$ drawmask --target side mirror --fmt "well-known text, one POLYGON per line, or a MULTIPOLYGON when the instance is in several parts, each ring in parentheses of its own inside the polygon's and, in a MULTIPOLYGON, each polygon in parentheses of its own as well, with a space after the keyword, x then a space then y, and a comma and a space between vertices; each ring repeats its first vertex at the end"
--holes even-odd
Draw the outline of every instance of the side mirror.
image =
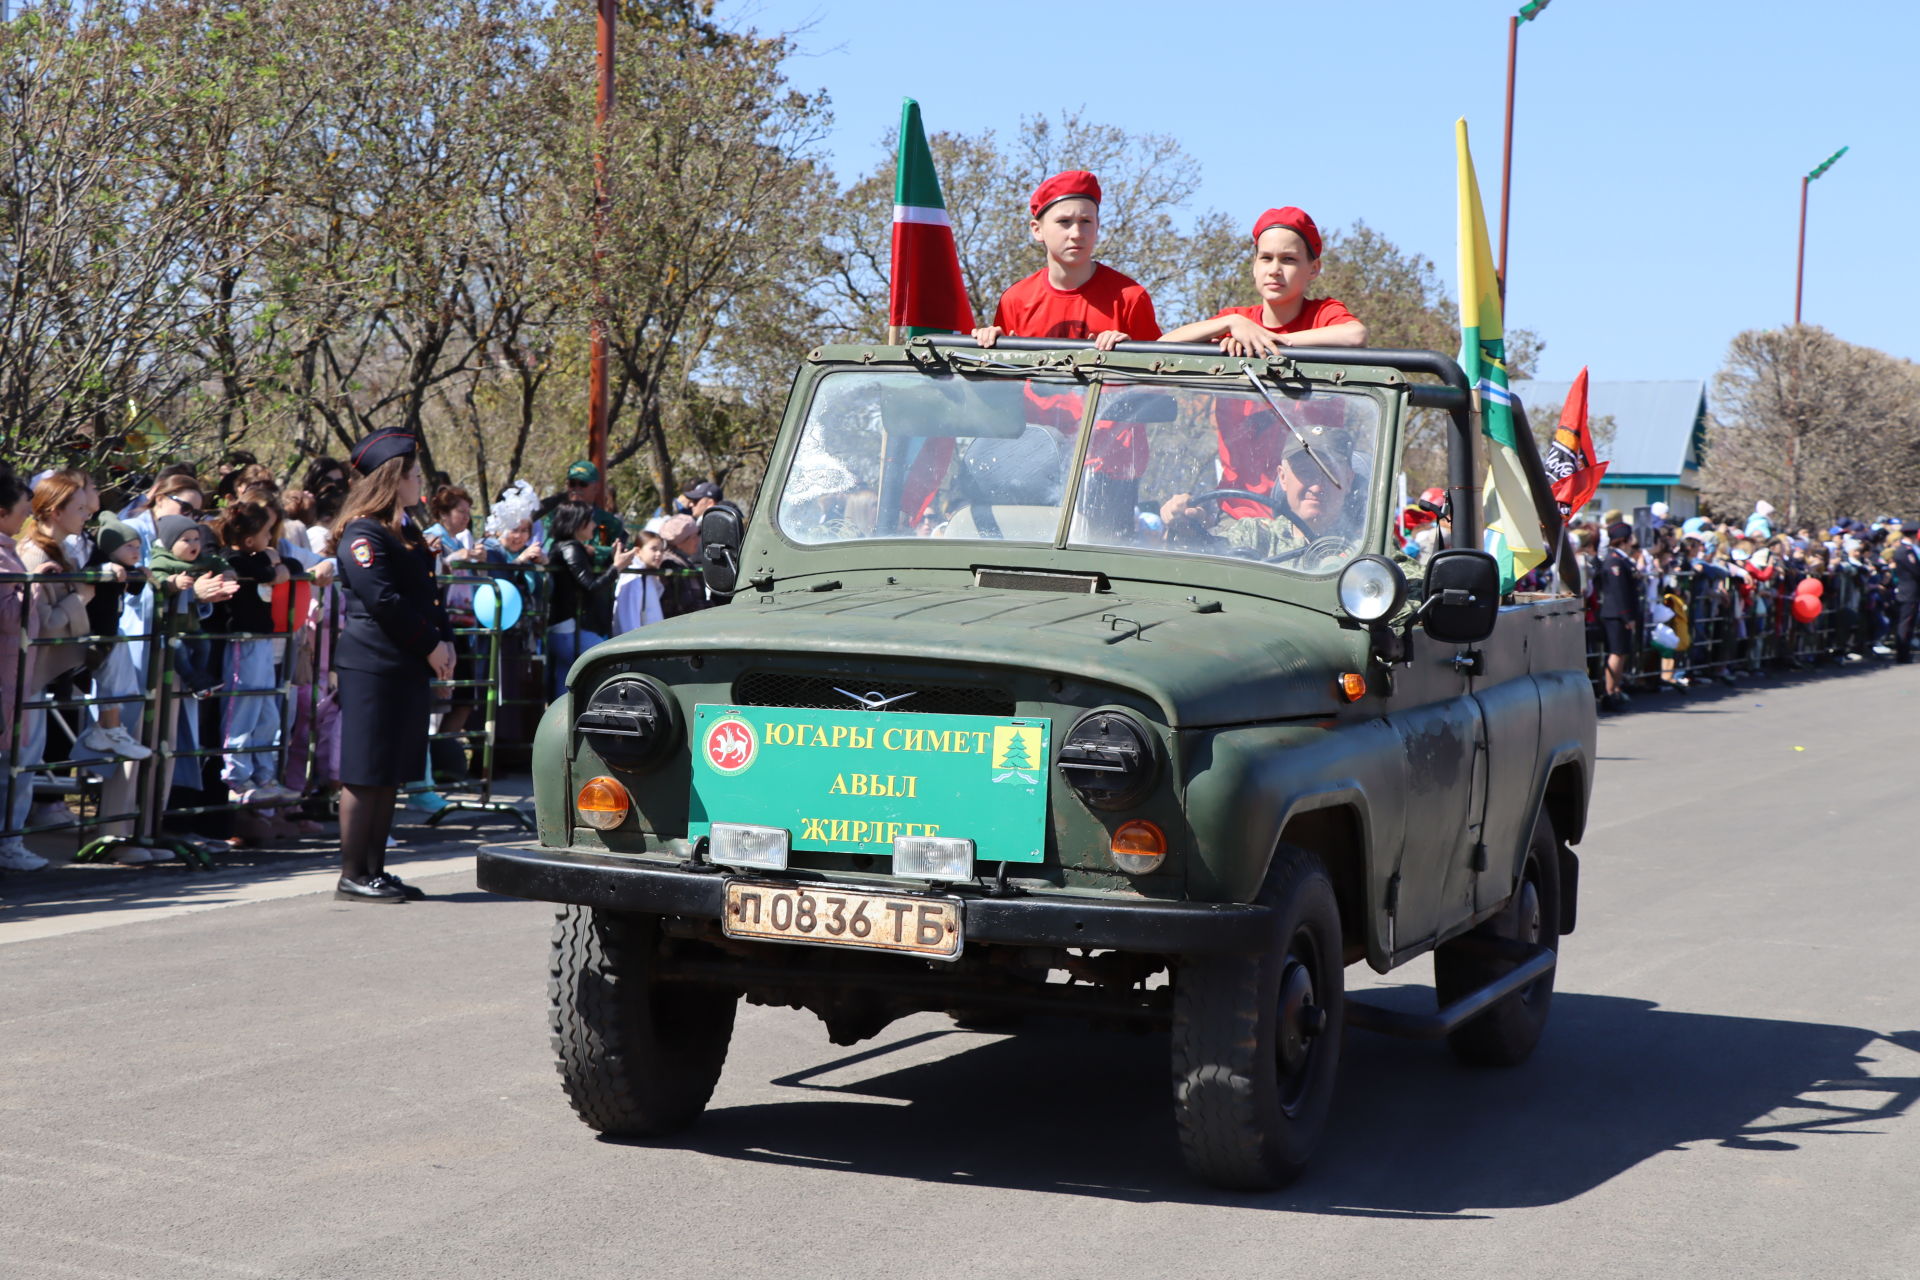
POLYGON ((1494 630, 1500 605, 1498 561, 1489 553, 1478 549, 1455 548, 1437 551, 1429 560, 1424 580, 1424 600, 1419 613, 1423 629, 1430 638, 1443 643, 1473 644, 1485 640, 1494 630))
POLYGON ((731 503, 723 501, 710 508, 701 518, 699 528, 702 545, 700 566, 705 584, 716 595, 729 595, 734 591, 739 575, 739 555, 744 536, 744 520, 740 510, 731 503))

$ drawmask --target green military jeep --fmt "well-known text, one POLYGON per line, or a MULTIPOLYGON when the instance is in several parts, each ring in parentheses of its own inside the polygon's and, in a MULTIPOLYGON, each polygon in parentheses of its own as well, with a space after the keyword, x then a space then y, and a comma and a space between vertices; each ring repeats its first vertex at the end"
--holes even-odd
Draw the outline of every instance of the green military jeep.
POLYGON ((539 848, 484 851, 478 880, 491 891, 562 903, 552 947, 551 1024, 566 1092, 585 1123, 604 1133, 657 1136, 695 1121, 716 1087, 739 1000, 811 1009, 843 1045, 918 1010, 1004 1027, 1036 1013, 1169 1027, 1175 1115, 1191 1170, 1224 1187, 1271 1187, 1300 1172, 1325 1127, 1346 1026, 1440 1038, 1473 1063, 1514 1064, 1529 1055, 1547 1020, 1557 940, 1571 930, 1596 731, 1578 600, 1500 597, 1494 558, 1477 548, 1469 392, 1458 366, 1433 352, 1300 349, 1289 359, 1229 359, 1212 347, 1007 340, 987 351, 962 338, 919 338, 907 346, 821 347, 800 369, 751 532, 724 506, 702 520, 706 580, 731 603, 620 637, 581 656, 534 744, 539 848), (1451 544, 1414 569, 1390 553, 1399 444, 1410 410, 1424 405, 1450 415, 1451 544), (1382 973, 1432 952, 1437 1008, 1422 1014, 1344 999, 1343 968, 1363 960, 1382 973))

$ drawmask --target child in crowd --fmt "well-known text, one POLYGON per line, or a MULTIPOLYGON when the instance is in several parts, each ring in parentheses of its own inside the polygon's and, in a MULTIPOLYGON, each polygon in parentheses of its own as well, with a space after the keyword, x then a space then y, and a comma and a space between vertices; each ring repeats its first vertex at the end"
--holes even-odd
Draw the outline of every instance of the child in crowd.
MULTIPOLYGON (((462 487, 443 483, 428 497, 428 509, 436 522, 423 532, 427 546, 434 554, 436 575, 471 574, 471 566, 489 560, 472 521, 472 496, 462 487)), ((429 745, 433 773, 439 781, 462 781, 470 775, 469 739, 438 736, 466 733, 475 711, 482 706, 483 689, 471 683, 459 683, 444 692, 445 703, 439 701, 441 691, 436 691, 435 707, 442 714, 429 745)), ((468 682, 485 678, 487 663, 474 635, 458 632, 478 626, 473 607, 476 582, 446 583, 443 594, 444 605, 456 631, 453 642, 456 654, 455 682, 468 682)))
POLYGON ((192 518, 181 515, 159 517, 149 561, 149 576, 160 588, 159 612, 163 617, 162 631, 168 635, 174 669, 187 691, 198 696, 220 687, 209 644, 197 636, 202 629, 202 601, 195 585, 205 576, 221 577, 225 566, 217 557, 207 555, 206 530, 192 518))
POLYGON ((1219 342, 1224 352, 1235 356, 1276 355, 1286 346, 1365 346, 1368 330, 1340 301, 1330 298, 1307 299, 1306 292, 1321 270, 1322 237, 1310 216, 1295 206, 1265 210, 1253 223, 1252 278, 1262 302, 1251 306, 1227 308, 1211 319, 1182 326, 1161 336, 1165 342, 1219 342))
MULTIPOLYGON (((113 515, 102 515, 86 568, 111 574, 110 580, 99 582, 86 606, 91 634, 109 642, 94 683, 94 696, 101 698, 138 697, 142 692, 140 674, 142 653, 133 645, 114 640, 122 634, 141 635, 147 630, 141 610, 146 596, 145 573, 138 567, 141 548, 138 533, 113 515), (123 628, 123 610, 134 613, 130 629, 123 628)), ((123 707, 138 705, 107 702, 96 705, 96 722, 81 735, 79 745, 90 752, 142 761, 152 753, 123 727, 123 707)))
POLYGON ((623 575, 616 593, 614 609, 614 634, 621 634, 661 620, 666 616, 663 610, 664 592, 660 570, 665 558, 666 541, 656 533, 643 532, 639 535, 638 552, 634 569, 623 575))
POLYGON ((976 329, 973 336, 986 348, 1002 336, 1092 340, 1098 349, 1111 350, 1119 341, 1153 341, 1161 336, 1150 295, 1141 285, 1093 258, 1100 231, 1099 210, 1102 194, 1098 180, 1091 172, 1075 170, 1056 174, 1041 184, 1030 197, 1030 235, 1045 249, 1047 265, 1008 289, 999 301, 992 324, 976 329))
MULTIPOLYGON (((31 763, 17 757, 14 730, 21 711, 22 665, 33 660, 24 640, 39 633, 35 594, 25 583, 0 583, 0 802, 0 831, 16 831, 26 827, 33 794, 31 775, 25 771, 15 774, 12 767, 31 763)), ((22 479, 0 464, 0 574, 25 575, 27 570, 19 555, 16 541, 31 514, 32 494, 22 479)), ((39 871, 47 861, 28 850, 21 836, 0 834, 0 870, 39 871)), ((24 674, 24 682, 31 683, 31 671, 24 674)))
POLYGON ((215 529, 226 552, 228 567, 241 589, 226 603, 224 629, 236 635, 226 653, 225 703, 221 718, 224 753, 221 779, 243 805, 275 805, 298 799, 298 793, 279 784, 274 746, 281 725, 276 699, 258 694, 276 687, 272 639, 259 637, 274 630, 271 606, 273 588, 291 577, 275 546, 274 511, 260 503, 241 500, 229 505, 215 529))

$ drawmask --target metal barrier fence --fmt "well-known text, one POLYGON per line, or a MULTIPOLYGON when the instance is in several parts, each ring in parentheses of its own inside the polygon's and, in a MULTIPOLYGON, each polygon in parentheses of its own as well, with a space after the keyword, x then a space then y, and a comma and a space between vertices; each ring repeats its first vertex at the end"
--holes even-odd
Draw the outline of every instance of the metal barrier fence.
MULTIPOLYGON (((1713 575, 1691 570, 1676 573, 1660 595, 1672 594, 1687 605, 1684 616, 1689 644, 1675 654, 1661 653, 1642 635, 1626 669, 1625 684, 1642 686, 1673 677, 1731 679, 1738 673, 1758 673, 1768 668, 1835 661, 1855 652, 1864 655, 1891 633, 1893 619, 1886 607, 1892 592, 1860 582, 1842 583, 1840 570, 1815 576, 1779 567, 1766 581, 1754 581, 1751 592, 1742 592, 1732 575, 1713 575), (1791 606, 1801 583, 1810 576, 1821 582, 1822 611, 1811 624, 1794 619, 1791 606), (1859 604, 1840 605, 1842 599, 1859 604)), ((1589 623, 1587 660, 1596 695, 1603 689, 1604 650, 1598 625, 1589 623)))
POLYGON ((481 625, 479 619, 457 605, 456 591, 446 591, 454 624, 456 662, 454 679, 434 682, 434 688, 448 691, 450 708, 461 707, 460 690, 478 692, 484 718, 480 729, 439 730, 429 736, 431 777, 405 789, 415 793, 431 789, 453 792, 446 805, 429 815, 425 825, 437 826, 449 816, 465 812, 507 816, 532 833, 536 826, 524 809, 493 799, 500 712, 507 707, 546 706, 546 698, 510 698, 505 695, 506 655, 510 652, 525 662, 536 691, 543 691, 548 681, 544 629, 535 624, 544 617, 551 590, 541 566, 465 562, 458 571, 436 575, 445 588, 467 587, 470 594, 484 588, 494 590, 494 625, 481 625), (479 751, 478 786, 463 791, 449 785, 458 781, 476 781, 475 777, 441 779, 431 763, 433 742, 457 742, 465 755, 477 740, 479 751), (510 583, 523 599, 519 616, 509 624, 505 620, 506 605, 501 583, 510 583), (477 666, 484 675, 470 674, 477 666))
MULTIPOLYGON (((27 626, 33 589, 118 583, 105 569, 68 573, 0 574, 0 590, 21 592, 23 627, 12 676, 11 741, 0 777, 0 839, 74 832, 77 862, 113 860, 130 847, 170 853, 192 868, 211 869, 218 846, 164 828, 167 820, 251 810, 280 810, 330 798, 330 747, 344 747, 327 731, 332 705, 326 676, 342 619, 342 588, 294 575, 312 593, 306 602, 293 586, 275 597, 272 632, 199 632, 197 608, 179 609, 160 583, 131 570, 128 591, 138 593, 138 626, 108 635, 38 636, 27 626), (191 787, 202 790, 205 759, 252 756, 245 787, 228 800, 182 805, 169 803, 177 772, 192 769, 191 787), (100 707, 119 706, 128 735, 146 754, 139 759, 94 754, 82 744, 100 707), (76 649, 128 651, 117 670, 133 687, 103 692, 105 660, 87 664, 41 657, 76 649), (236 743, 229 731, 249 700, 266 700, 274 712, 270 730, 236 743), (73 801, 70 816, 34 823, 30 804, 44 800, 73 801), (220 744, 202 743, 200 708, 209 703, 220 706, 220 744), (47 760, 55 729, 71 747, 65 759, 47 760), (48 681, 29 674, 57 663, 62 669, 48 681), (243 666, 257 673, 266 654, 268 677, 249 680, 243 666), (73 691, 91 676, 92 694, 73 691), (209 659, 221 674, 209 684, 209 659)), ((435 732, 429 742, 454 741, 478 760, 467 778, 436 779, 429 756, 408 793, 445 789, 451 797, 425 819, 433 827, 455 814, 494 815, 534 830, 527 812, 493 796, 501 711, 545 706, 546 660, 543 623, 550 590, 539 566, 472 564, 440 580, 473 588, 511 574, 526 604, 511 626, 456 625, 456 645, 464 659, 451 680, 432 682, 455 705, 478 704, 481 726, 435 732), (503 692, 514 667, 533 696, 509 697, 503 692)))

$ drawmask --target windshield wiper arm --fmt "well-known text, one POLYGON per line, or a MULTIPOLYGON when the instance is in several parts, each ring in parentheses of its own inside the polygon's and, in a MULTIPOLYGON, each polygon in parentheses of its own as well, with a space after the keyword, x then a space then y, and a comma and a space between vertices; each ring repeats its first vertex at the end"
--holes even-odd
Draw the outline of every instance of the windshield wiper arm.
POLYGON ((1026 374, 1038 372, 1033 366, 999 360, 989 356, 979 355, 952 348, 940 348, 941 354, 950 363, 961 363, 980 369, 993 369, 1006 370, 1026 374))
POLYGON ((1250 365, 1243 363, 1241 367, 1248 379, 1270 408, 1294 437, 1300 441, 1301 448, 1338 491, 1345 489, 1334 476, 1330 468, 1317 457, 1306 437, 1287 417, 1276 400, 1266 388, 1250 365))

